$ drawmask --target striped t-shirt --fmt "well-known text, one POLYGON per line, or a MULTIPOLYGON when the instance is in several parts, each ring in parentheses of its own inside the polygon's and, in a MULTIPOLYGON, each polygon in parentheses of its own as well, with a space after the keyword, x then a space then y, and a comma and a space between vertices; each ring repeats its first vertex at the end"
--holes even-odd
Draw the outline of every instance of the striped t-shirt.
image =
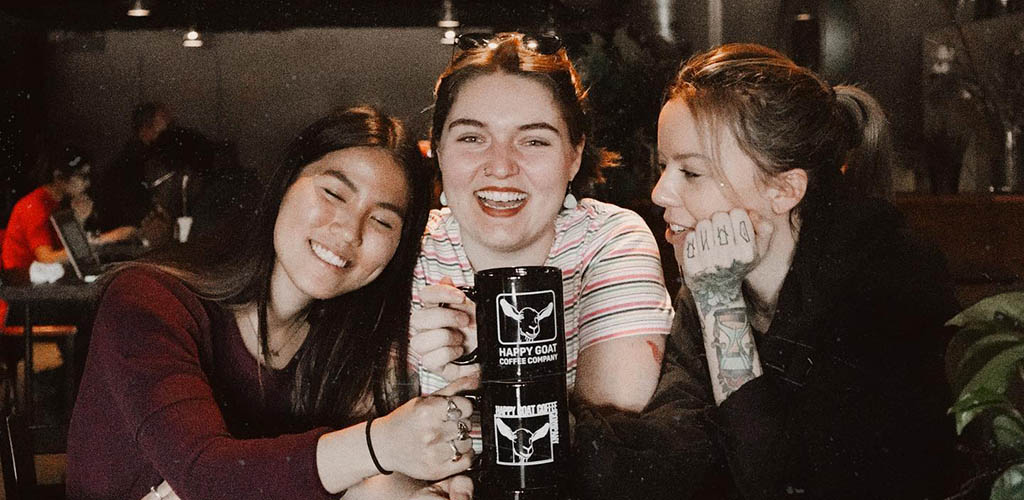
MULTIPOLYGON (((600 342, 624 337, 649 334, 669 335, 672 313, 671 300, 665 287, 657 244, 650 230, 642 218, 632 211, 588 198, 581 200, 575 209, 562 209, 555 220, 556 235, 544 265, 562 269, 566 336, 567 384, 570 393, 574 387, 578 353, 600 342)), ((423 307, 418 293, 424 286, 438 284, 445 277, 450 277, 456 286, 474 285, 474 272, 462 244, 459 225, 448 208, 431 211, 422 242, 422 249, 414 273, 412 296, 414 310, 423 307)), ((444 379, 422 367, 415 353, 410 350, 410 362, 419 375, 421 394, 429 394, 448 385, 444 379)))

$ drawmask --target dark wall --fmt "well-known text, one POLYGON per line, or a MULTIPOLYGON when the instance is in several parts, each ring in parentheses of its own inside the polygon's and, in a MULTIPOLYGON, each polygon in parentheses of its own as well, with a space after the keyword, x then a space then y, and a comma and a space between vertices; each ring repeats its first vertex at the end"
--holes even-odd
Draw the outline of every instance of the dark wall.
POLYGON ((792 46, 793 15, 803 6, 808 6, 816 17, 821 33, 821 55, 819 71, 833 83, 855 83, 870 91, 888 111, 896 136, 905 148, 913 148, 920 138, 922 107, 921 97, 922 75, 922 41, 925 34, 952 23, 938 0, 826 0, 811 2, 790 2, 782 0, 724 0, 723 42, 754 42, 772 46, 792 55, 796 48, 792 46))
POLYGON ((409 121, 414 130, 422 130, 428 115, 419 113, 431 103, 434 80, 450 58, 451 48, 440 44, 440 30, 427 28, 316 28, 269 32, 236 32, 204 35, 206 46, 197 50, 181 47, 183 31, 110 31, 83 34, 69 33, 50 34, 55 53, 47 75, 50 123, 68 140, 91 148, 100 165, 114 156, 130 134, 129 111, 135 103, 156 100, 168 103, 180 124, 196 130, 213 139, 235 142, 242 165, 266 174, 279 158, 287 142, 302 127, 334 107, 370 103, 409 121))
POLYGON ((11 207, 23 193, 32 187, 34 174, 34 160, 45 121, 46 98, 45 89, 45 63, 48 58, 48 53, 43 32, 34 25, 0 13, 0 74, 4 75, 0 80, 0 228, 5 226, 11 207))

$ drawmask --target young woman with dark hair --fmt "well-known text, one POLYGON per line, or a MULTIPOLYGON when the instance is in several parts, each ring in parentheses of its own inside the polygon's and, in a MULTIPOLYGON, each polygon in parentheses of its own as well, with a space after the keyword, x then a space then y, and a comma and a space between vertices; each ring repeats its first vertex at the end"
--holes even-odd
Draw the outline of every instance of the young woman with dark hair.
MULTIPOLYGON (((225 233, 220 250, 200 263, 176 255, 131 265, 111 276, 99 305, 85 372, 69 432, 67 490, 70 498, 205 498, 322 498, 348 490, 350 497, 393 470, 419 480, 441 480, 467 468, 472 457, 468 435, 471 404, 454 393, 474 386, 472 378, 462 378, 432 397, 411 398, 405 369, 411 277, 428 208, 432 175, 418 164, 397 121, 368 107, 335 112, 304 129, 290 146, 250 224, 237 224, 237 238, 225 233)), ((401 492, 426 498, 469 497, 471 485, 466 477, 456 476, 419 490, 401 492)))

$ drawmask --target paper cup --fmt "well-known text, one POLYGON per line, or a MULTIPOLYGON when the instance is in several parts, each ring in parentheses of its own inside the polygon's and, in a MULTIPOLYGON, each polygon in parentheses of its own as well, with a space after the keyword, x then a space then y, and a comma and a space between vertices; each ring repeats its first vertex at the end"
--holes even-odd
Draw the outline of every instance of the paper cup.
POLYGON ((177 218, 177 232, 178 240, 183 243, 187 242, 193 220, 193 218, 189 216, 183 216, 177 218))

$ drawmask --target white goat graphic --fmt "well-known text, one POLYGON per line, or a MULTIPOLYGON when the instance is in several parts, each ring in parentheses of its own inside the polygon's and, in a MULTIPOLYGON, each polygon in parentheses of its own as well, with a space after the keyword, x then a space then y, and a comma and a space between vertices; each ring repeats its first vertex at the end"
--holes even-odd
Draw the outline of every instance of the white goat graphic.
POLYGON ((535 340, 539 333, 540 325, 541 321, 552 314, 555 303, 549 303, 548 306, 539 312, 532 308, 528 307, 518 309, 503 298, 499 302, 505 315, 516 320, 519 336, 529 341, 535 340))
POLYGON ((513 448, 514 462, 527 463, 534 452, 534 442, 544 437, 549 433, 550 427, 550 422, 546 423, 536 431, 531 431, 524 428, 519 428, 514 431, 500 419, 496 418, 495 422, 498 432, 513 443, 513 448))

